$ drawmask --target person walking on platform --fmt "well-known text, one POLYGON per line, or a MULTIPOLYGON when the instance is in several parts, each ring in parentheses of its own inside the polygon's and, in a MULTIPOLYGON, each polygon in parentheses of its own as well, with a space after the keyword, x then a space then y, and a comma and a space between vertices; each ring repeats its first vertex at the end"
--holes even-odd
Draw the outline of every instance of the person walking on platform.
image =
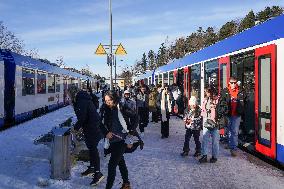
POLYGON ((147 126, 149 122, 149 111, 148 107, 149 101, 149 97, 147 93, 147 89, 146 85, 142 85, 140 89, 140 91, 137 95, 137 97, 136 101, 138 110, 139 120, 139 128, 142 138, 144 135, 144 128, 147 127, 147 126))
POLYGON ((157 101, 159 102, 159 106, 161 111, 161 137, 162 139, 170 137, 169 136, 169 125, 170 113, 172 109, 171 105, 173 97, 172 98, 172 94, 170 91, 168 87, 168 85, 165 85, 163 90, 158 97, 157 101))
POLYGON ((205 94, 206 96, 202 104, 202 110, 201 114, 203 118, 203 129, 202 150, 202 156, 199 160, 200 163, 205 163, 207 162, 208 150, 208 146, 210 142, 210 138, 211 138, 212 148, 212 158, 210 159, 210 163, 215 163, 217 160, 218 155, 219 151, 219 140, 220 138, 219 133, 219 129, 216 123, 216 107, 218 100, 217 94, 215 94, 213 89, 209 87, 208 87, 206 88, 205 89, 205 94))
POLYGON ((122 189, 130 189, 130 183, 128 177, 128 170, 124 158, 123 154, 124 154, 127 147, 126 142, 125 144, 125 139, 129 131, 133 129, 132 124, 128 124, 124 117, 126 116, 126 112, 121 108, 119 102, 119 98, 115 92, 108 91, 105 96, 105 104, 103 112, 104 112, 104 126, 102 129, 104 136, 109 139, 110 145, 108 150, 111 155, 108 165, 108 175, 107 180, 106 189, 112 188, 115 178, 116 174, 116 168, 118 165, 123 180, 122 189))
POLYGON ((156 87, 154 86, 153 86, 149 95, 149 111, 152 112, 152 121, 150 122, 156 122, 156 123, 158 122, 158 118, 157 103, 158 92, 156 87))
POLYGON ((80 90, 77 86, 73 85, 68 88, 68 94, 72 101, 75 113, 77 117, 77 121, 74 127, 75 131, 81 129, 82 127, 85 138, 85 142, 87 147, 89 151, 90 161, 90 165, 87 170, 81 173, 82 177, 83 176, 93 175, 93 179, 90 185, 94 186, 103 180, 104 176, 100 171, 100 160, 99 153, 97 147, 98 143, 102 138, 102 134, 100 128, 101 120, 99 114, 97 113, 95 105, 93 104, 91 96, 85 91, 80 90))
POLYGON ((241 118, 242 115, 244 111, 244 97, 243 92, 239 87, 237 83, 237 79, 233 77, 231 77, 228 84, 228 87, 222 90, 220 95, 220 99, 217 108, 218 117, 225 116, 227 116, 229 120, 227 121, 229 122, 227 127, 228 131, 229 142, 229 146, 231 154, 233 157, 237 156, 238 135, 241 118))
POLYGON ((197 100, 195 96, 192 96, 189 101, 190 108, 188 112, 185 114, 184 119, 186 130, 185 139, 183 149, 183 153, 182 151, 181 156, 188 156, 189 150, 190 152, 189 146, 189 142, 192 134, 196 145, 194 157, 200 156, 201 154, 201 144, 199 139, 200 133, 201 128, 202 130, 202 123, 201 110, 199 106, 198 105, 197 100))

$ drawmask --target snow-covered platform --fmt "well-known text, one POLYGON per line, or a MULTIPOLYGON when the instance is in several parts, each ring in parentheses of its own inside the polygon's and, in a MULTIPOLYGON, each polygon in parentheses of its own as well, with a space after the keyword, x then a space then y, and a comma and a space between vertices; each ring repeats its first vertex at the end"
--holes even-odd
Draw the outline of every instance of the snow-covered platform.
MULTIPOLYGON (((183 158, 180 155, 183 144, 185 130, 181 119, 177 119, 173 116, 170 122, 170 137, 167 139, 161 139, 160 134, 160 124, 156 124, 150 123, 146 129, 144 139, 145 145, 142 151, 139 149, 133 153, 125 155, 129 172, 129 176, 132 188, 137 189, 171 189, 194 188, 274 188, 284 189, 284 173, 252 156, 240 151, 239 156, 234 158, 230 156, 229 152, 221 147, 218 162, 214 164, 208 163, 200 165, 193 155, 195 146, 192 138, 190 156, 183 158)), ((86 167, 89 163, 81 162, 77 162, 76 166, 72 168, 72 172, 71 179, 66 181, 59 181, 50 179, 50 166, 49 162, 50 150, 46 145, 34 145, 33 142, 35 138, 50 131, 52 127, 56 126, 71 116, 75 116, 72 107, 69 106, 48 114, 44 116, 22 124, 0 133, 0 189, 5 188, 9 189, 16 188, 43 188, 38 185, 43 185, 47 184, 46 188, 54 189, 69 188, 92 188, 88 186, 92 179, 88 177, 81 177, 80 174, 86 167)), ((104 175, 107 176, 107 168, 108 158, 103 157, 102 152, 102 143, 100 143, 101 159, 101 168, 104 175)), ((118 168, 114 188, 120 188, 121 184, 121 179, 118 168)), ((96 187, 100 189, 105 188, 106 179, 96 187)))

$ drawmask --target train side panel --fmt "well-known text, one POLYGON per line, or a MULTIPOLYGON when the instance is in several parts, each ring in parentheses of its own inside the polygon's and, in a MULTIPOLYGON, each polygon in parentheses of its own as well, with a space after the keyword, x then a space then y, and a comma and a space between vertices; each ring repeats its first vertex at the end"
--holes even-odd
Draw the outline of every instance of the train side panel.
POLYGON ((284 115, 284 90, 283 86, 284 80, 283 72, 284 74, 284 52, 283 54, 284 46, 284 39, 281 39, 277 44, 277 128, 276 133, 277 135, 276 140, 277 144, 276 148, 277 152, 276 151, 277 157, 277 161, 278 161, 283 164, 284 164, 284 115))
MULTIPOLYGON (((44 94, 38 94, 37 91, 37 74, 35 74, 35 82, 34 80, 35 91, 34 95, 24 95, 23 97, 23 88, 22 67, 18 66, 16 68, 16 84, 15 82, 16 90, 15 117, 16 121, 22 121, 26 119, 32 118, 34 110, 41 109, 45 111, 55 109, 63 105, 63 84, 61 75, 60 77, 60 92, 48 93, 48 85, 46 88, 46 93, 44 94)), ((48 79, 47 78, 46 83, 47 84, 48 83, 48 79)))
POLYGON ((4 61, 2 60, 0 60, 0 126, 1 128, 4 124, 4 61))

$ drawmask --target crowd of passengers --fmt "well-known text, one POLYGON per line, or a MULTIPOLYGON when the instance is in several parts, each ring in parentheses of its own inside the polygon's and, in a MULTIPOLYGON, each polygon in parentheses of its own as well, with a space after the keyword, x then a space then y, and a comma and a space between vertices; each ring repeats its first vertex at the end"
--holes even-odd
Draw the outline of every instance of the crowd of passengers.
POLYGON ((169 127, 169 121, 171 116, 177 116, 183 118, 185 130, 184 144, 180 155, 184 157, 189 155, 189 142, 192 135, 195 142, 195 148, 194 157, 199 157, 198 162, 203 163, 208 162, 209 150, 209 144, 212 144, 212 155, 209 162, 214 163, 217 161, 219 150, 220 135, 219 130, 225 128, 224 142, 227 142, 226 148, 230 149, 230 152, 233 157, 237 156, 238 133, 243 109, 243 94, 241 89, 239 89, 236 78, 231 77, 227 87, 218 94, 217 90, 211 86, 205 87, 205 95, 202 103, 196 93, 192 93, 189 99, 185 98, 181 89, 175 84, 170 86, 158 84, 157 86, 153 85, 138 84, 125 86, 124 90, 116 89, 111 91, 105 88, 101 89, 102 95, 102 104, 99 108, 98 98, 93 94, 91 90, 87 91, 80 90, 75 86, 71 86, 68 90, 68 94, 71 99, 78 120, 74 127, 75 130, 82 128, 85 138, 85 143, 89 150, 90 158, 90 165, 87 170, 82 173, 82 176, 93 175, 93 181, 89 184, 97 185, 104 177, 100 169, 100 159, 97 147, 100 140, 104 137, 105 143, 105 155, 110 155, 106 188, 112 188, 116 174, 116 168, 118 165, 123 182, 121 189, 131 189, 128 177, 128 171, 124 157, 124 153, 132 153, 139 147, 143 149, 143 138, 151 116, 151 122, 161 123, 161 139, 165 139, 170 136, 169 127), (201 131, 203 136, 200 142, 200 135, 201 131))

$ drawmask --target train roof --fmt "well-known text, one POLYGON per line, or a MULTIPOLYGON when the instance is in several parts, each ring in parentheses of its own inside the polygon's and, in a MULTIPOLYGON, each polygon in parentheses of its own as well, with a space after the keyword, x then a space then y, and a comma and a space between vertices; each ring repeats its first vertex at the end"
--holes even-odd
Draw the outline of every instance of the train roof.
POLYGON ((16 65, 23 67, 40 70, 45 71, 50 73, 62 75, 69 76, 76 78, 81 78, 87 80, 94 80, 93 78, 68 70, 55 66, 48 64, 36 59, 30 58, 32 57, 25 56, 12 52, 10 52, 10 53, 14 60, 16 65))
POLYGON ((250 47, 271 41, 279 39, 284 37, 284 15, 281 15, 263 23, 259 25, 255 26, 240 33, 223 40, 212 45, 208 47, 186 56, 173 62, 163 66, 157 68, 156 73, 165 72, 196 63, 214 58, 220 56, 242 49, 250 47))

